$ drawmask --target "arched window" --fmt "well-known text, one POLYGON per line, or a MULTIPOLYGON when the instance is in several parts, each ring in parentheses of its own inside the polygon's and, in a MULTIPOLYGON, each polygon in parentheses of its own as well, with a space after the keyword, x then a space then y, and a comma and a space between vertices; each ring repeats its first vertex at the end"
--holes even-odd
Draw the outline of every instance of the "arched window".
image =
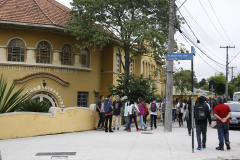
POLYGON ((55 98, 55 97, 50 94, 46 92, 37 92, 33 97, 32 99, 37 100, 41 102, 42 101, 44 101, 48 103, 50 107, 58 107, 58 104, 55 98))
POLYGON ((45 41, 42 41, 38 43, 37 48, 37 57, 36 62, 39 63, 46 63, 50 64, 51 60, 51 46, 49 42, 45 41))
POLYGON ((89 61, 90 58, 90 54, 88 49, 82 49, 80 53, 80 62, 82 65, 82 67, 89 67, 89 63, 90 59, 89 61))
POLYGON ((72 65, 72 61, 73 49, 71 45, 67 44, 65 44, 65 46, 64 44, 62 48, 61 63, 63 65, 72 65))
POLYGON ((13 39, 9 42, 8 47, 8 61, 24 62, 25 60, 25 43, 20 39, 16 39, 18 38, 14 39, 13 39))

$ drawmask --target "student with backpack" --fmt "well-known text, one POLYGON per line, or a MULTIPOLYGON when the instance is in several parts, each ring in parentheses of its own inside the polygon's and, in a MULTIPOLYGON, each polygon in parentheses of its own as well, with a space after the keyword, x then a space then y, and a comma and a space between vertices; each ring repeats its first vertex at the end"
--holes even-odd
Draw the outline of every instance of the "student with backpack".
POLYGON ((100 100, 97 104, 97 105, 96 109, 98 113, 100 118, 98 124, 98 129, 102 129, 100 128, 104 129, 104 122, 105 118, 104 103, 104 96, 102 95, 100 96, 100 100), (101 124, 101 128, 100 126, 101 124))
POLYGON ((139 106, 139 110, 140 112, 139 113, 141 126, 140 130, 148 130, 147 129, 147 127, 145 123, 143 122, 144 110, 145 105, 143 103, 143 98, 141 97, 138 98, 139 106), (144 129, 143 128, 144 125, 144 129))
POLYGON ((130 103, 130 101, 129 101, 127 96, 124 96, 123 98, 125 103, 124 106, 124 117, 126 124, 126 126, 124 130, 127 130, 128 125, 129 121, 128 111, 128 107, 130 103))
POLYGON ((136 129, 138 132, 139 130, 136 118, 137 118, 139 112, 140 112, 137 106, 135 105, 133 100, 130 100, 130 103, 128 107, 129 121, 127 129, 128 132, 131 132, 131 123, 133 118, 135 123, 136 129))
POLYGON ((109 130, 110 133, 113 132, 111 127, 112 125, 112 117, 113 113, 112 104, 112 95, 108 95, 107 97, 108 99, 106 100, 104 104, 105 118, 105 132, 108 132, 109 130), (109 122, 109 128, 108 125, 108 120, 109 122))
POLYGON ((153 121, 154 123, 155 130, 157 127, 156 122, 158 110, 159 108, 159 106, 156 101, 156 98, 153 98, 153 102, 151 103, 150 104, 148 108, 150 110, 151 120, 151 131, 153 128, 153 121))
POLYGON ((207 123, 207 119, 209 123, 209 126, 211 126, 211 118, 209 110, 209 108, 205 102, 205 98, 206 97, 202 96, 198 98, 198 103, 195 105, 194 110, 195 122, 196 126, 196 130, 198 145, 197 150, 206 149, 206 141, 207 123), (201 139, 201 133, 202 135, 202 142, 201 139))
POLYGON ((179 125, 180 127, 183 126, 183 119, 182 118, 184 111, 185 104, 183 103, 183 99, 181 99, 179 103, 178 101, 177 107, 179 110, 179 116, 178 114, 179 121, 179 125))

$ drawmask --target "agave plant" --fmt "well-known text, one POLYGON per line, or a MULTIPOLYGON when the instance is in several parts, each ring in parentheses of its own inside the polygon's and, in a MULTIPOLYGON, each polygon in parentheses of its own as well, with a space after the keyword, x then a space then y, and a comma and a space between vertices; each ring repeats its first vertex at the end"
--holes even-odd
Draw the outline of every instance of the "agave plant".
POLYGON ((4 77, 2 73, 1 75, 0 80, 0 113, 4 113, 11 112, 15 111, 20 105, 22 103, 27 99, 31 96, 30 95, 26 93, 21 95, 21 94, 26 87, 25 85, 18 90, 14 93, 13 92, 15 87, 17 83, 15 82, 13 82, 11 86, 7 91, 7 78, 4 77))
POLYGON ((28 100, 24 102, 23 102, 17 110, 18 111, 22 111, 37 112, 48 112, 50 107, 48 103, 44 101, 41 101, 41 102, 38 100, 30 99, 32 100, 28 100))

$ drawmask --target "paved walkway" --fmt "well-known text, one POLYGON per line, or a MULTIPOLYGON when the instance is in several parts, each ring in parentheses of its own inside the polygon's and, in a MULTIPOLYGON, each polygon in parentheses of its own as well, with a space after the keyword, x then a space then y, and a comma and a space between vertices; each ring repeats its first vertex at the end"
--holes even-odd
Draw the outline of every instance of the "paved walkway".
MULTIPOLYGON (((108 160, 112 159, 117 160, 148 160, 146 159, 157 160, 161 159, 164 160, 205 160, 209 159, 213 160, 218 159, 240 159, 240 130, 231 130, 230 132, 231 150, 218 151, 214 149, 218 144, 217 133, 216 129, 209 127, 207 134, 207 149, 199 151, 194 148, 194 153, 192 153, 192 147, 191 137, 187 134, 187 130, 186 126, 179 128, 176 122, 173 127, 173 132, 168 133, 163 131, 164 129, 162 125, 159 125, 158 128, 152 131, 141 131, 137 132, 133 126, 130 133, 123 131, 123 127, 113 133, 106 133, 103 131, 90 131, 51 135, 34 137, 14 139, 0 140, 0 152, 3 160, 44 160, 57 159, 80 160, 108 160), (76 152, 76 155, 66 157, 38 156, 34 156, 40 152, 76 152)), ((197 142, 195 137, 195 148, 197 142)))

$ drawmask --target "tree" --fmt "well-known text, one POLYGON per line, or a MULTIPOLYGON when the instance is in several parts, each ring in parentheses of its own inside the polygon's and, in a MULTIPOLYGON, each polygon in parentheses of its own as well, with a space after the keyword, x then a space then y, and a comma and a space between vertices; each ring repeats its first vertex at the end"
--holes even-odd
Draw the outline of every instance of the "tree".
POLYGON ((223 95, 225 92, 225 85, 226 79, 224 75, 222 74, 224 73, 221 73, 217 74, 214 76, 210 76, 212 77, 208 78, 208 82, 211 82, 209 81, 214 80, 215 82, 215 93, 219 95, 223 95))
POLYGON ((16 82, 13 82, 9 89, 7 91, 7 79, 2 75, 1 74, 0 81, 0 113, 4 113, 11 112, 15 111, 23 102, 29 98, 29 94, 26 93, 22 95, 21 94, 25 88, 25 86, 21 87, 20 89, 13 93, 13 91, 16 85, 16 82))
MULTIPOLYGON (((179 70, 175 73, 174 72, 173 79, 173 84, 176 88, 176 89, 180 91, 180 92, 182 96, 185 91, 191 91, 192 80, 191 79, 191 70, 183 70, 183 68, 182 68, 179 70)), ((194 80, 194 87, 198 87, 198 84, 197 79, 195 75, 195 72, 193 76, 194 80)))
POLYGON ((199 83, 199 87, 201 88, 205 85, 207 84, 207 83, 206 79, 203 78, 199 83))
MULTIPOLYGON (((152 99, 155 97, 161 98, 160 97, 157 93, 156 95, 157 89, 156 85, 155 80, 154 80, 149 77, 150 78, 144 78, 142 74, 139 78, 139 76, 129 75, 129 89, 128 87, 129 93, 128 98, 131 99, 132 99, 136 102, 140 96, 141 97, 148 103, 149 103, 154 100, 152 99)), ((118 79, 118 83, 117 85, 109 86, 109 91, 114 95, 118 95, 121 97, 125 96, 124 89, 125 88, 124 81, 124 74, 120 74, 118 79)))
POLYGON ((235 85, 233 85, 230 81, 228 84, 228 95, 231 97, 233 97, 233 93, 237 91, 235 85))
POLYGON ((128 89, 129 81, 128 77, 129 73, 129 65, 135 54, 131 58, 129 53, 141 53, 154 54, 151 56, 156 57, 162 56, 166 53, 169 19, 169 4, 168 0, 112 0, 74 0, 71 4, 72 6, 71 17, 66 25, 66 32, 70 32, 76 39, 82 41, 76 45, 80 48, 90 47, 103 49, 103 47, 110 41, 114 42, 121 56, 121 47, 124 51, 125 55, 125 66, 123 62, 124 74, 124 92, 127 96, 129 90, 128 89))

